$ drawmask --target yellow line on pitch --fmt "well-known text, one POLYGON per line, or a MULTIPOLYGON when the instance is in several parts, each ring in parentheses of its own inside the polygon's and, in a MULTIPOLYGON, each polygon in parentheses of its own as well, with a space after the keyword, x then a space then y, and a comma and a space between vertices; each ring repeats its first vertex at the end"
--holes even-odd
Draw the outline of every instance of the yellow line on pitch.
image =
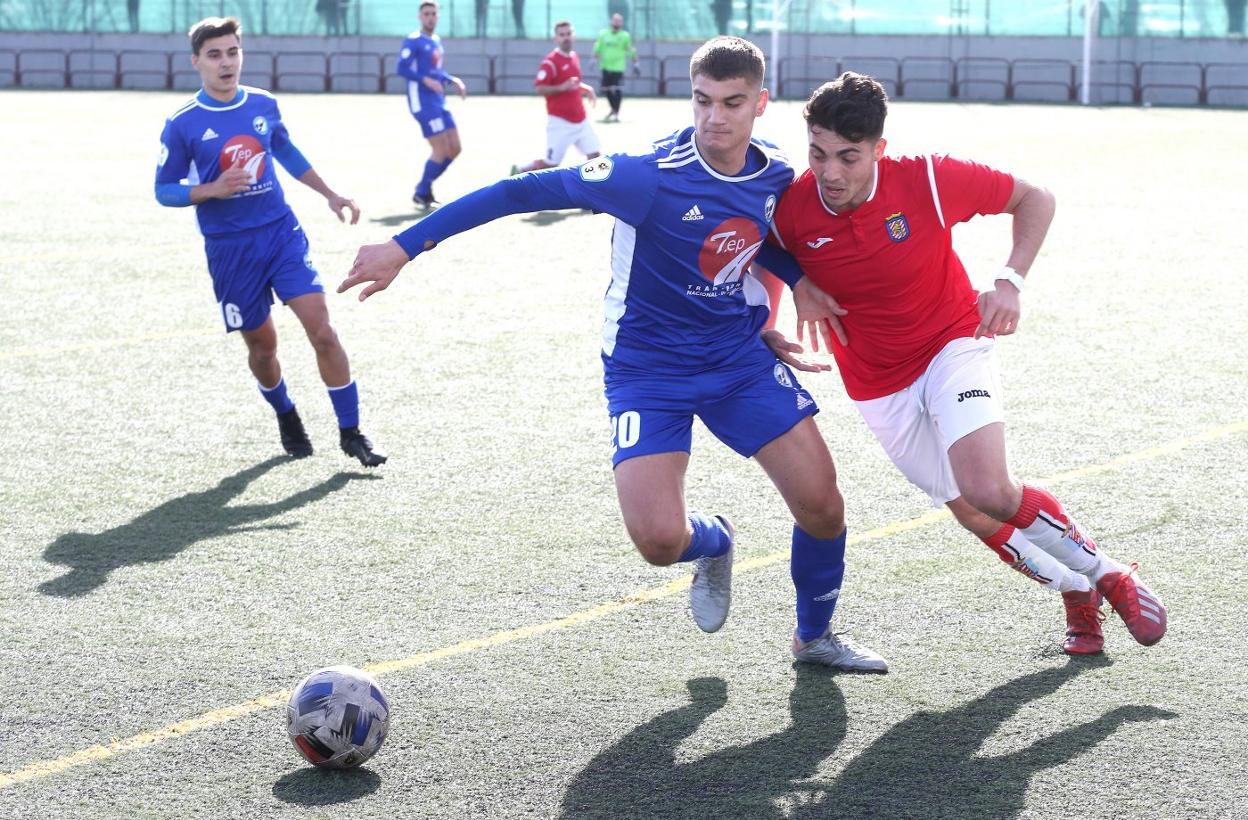
MULTIPOLYGON (((247 702, 207 712, 193 718, 150 732, 81 750, 57 759, 33 763, 12 772, 0 774, 0 789, 48 776, 126 752, 140 749, 284 704, 290 697, 290 689, 271 693, 247 702)), ((673 596, 688 589, 691 577, 685 576, 661 586, 648 589, 551 621, 500 632, 481 638, 472 639, 405 658, 368 665, 363 669, 375 675, 382 675, 428 664, 432 662, 519 641, 594 621, 644 603, 673 596)), ((1198 435, 1126 454, 1101 464, 1069 470, 1041 480, 1043 484, 1107 472, 1122 466, 1151 460, 1180 451, 1191 446, 1216 440, 1248 430, 1248 420, 1213 428, 1198 435)), ((920 516, 853 535, 847 540, 850 545, 885 538, 924 527, 950 517, 947 510, 939 509, 920 516)), ((789 556, 788 550, 784 549, 739 562, 734 567, 734 575, 779 563, 789 556)))

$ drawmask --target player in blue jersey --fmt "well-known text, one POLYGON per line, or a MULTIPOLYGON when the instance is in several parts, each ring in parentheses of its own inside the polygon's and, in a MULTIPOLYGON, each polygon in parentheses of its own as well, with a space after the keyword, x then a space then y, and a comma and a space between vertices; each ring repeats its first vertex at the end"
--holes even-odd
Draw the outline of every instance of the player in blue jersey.
POLYGON ((321 194, 341 221, 348 210, 355 225, 360 212, 353 200, 336 194, 292 143, 274 97, 268 92, 238 84, 242 66, 241 26, 236 18, 207 18, 190 29, 192 63, 201 75, 203 89, 168 119, 161 137, 162 148, 154 186, 159 203, 173 208, 195 205, 215 293, 227 332, 239 331, 247 346, 249 365, 263 395, 277 413, 282 445, 295 458, 312 455, 312 446, 285 384, 277 356, 277 335, 270 312, 274 293, 297 315, 311 343, 339 423, 341 449, 367 466, 378 466, 386 460, 359 429, 358 389, 351 377, 348 358, 330 322, 321 279, 310 261, 307 238, 286 201, 271 158, 276 159, 294 178, 321 194))
POLYGON ((461 152, 461 145, 455 121, 451 113, 445 106, 445 87, 450 84, 457 88, 461 98, 466 98, 466 86, 459 78, 449 74, 442 68, 443 52, 440 38, 435 33, 439 11, 437 2, 427 0, 420 5, 421 31, 410 34, 404 41, 398 56, 396 72, 407 79, 407 97, 410 112, 420 125, 424 136, 430 143, 431 153, 412 197, 413 201, 427 209, 436 204, 431 185, 461 152))
MULTIPOLYGON (((726 518, 687 510, 684 492, 693 417, 698 416, 714 435, 741 455, 757 460, 780 491, 794 517, 791 571, 797 594, 797 627, 792 646, 798 660, 863 671, 887 671, 885 659, 830 631, 829 623, 841 591, 846 539, 843 505, 831 456, 813 420, 817 405, 759 336, 769 311, 764 288, 749 272, 779 198, 794 176, 791 168, 775 148, 751 138, 753 124, 767 106, 762 51, 746 40, 727 36, 706 42, 692 57, 690 71, 695 125, 658 142, 645 154, 599 157, 580 167, 528 173, 499 182, 449 204, 385 244, 362 247, 340 292, 364 283, 361 300, 388 286, 409 261, 455 234, 509 213, 585 207, 615 216, 602 346, 617 492, 626 528, 643 558, 656 565, 698 562, 690 594, 694 619, 704 631, 717 631, 729 613, 734 532, 726 518)), ((768 258, 797 290, 812 291, 794 264, 768 258)))

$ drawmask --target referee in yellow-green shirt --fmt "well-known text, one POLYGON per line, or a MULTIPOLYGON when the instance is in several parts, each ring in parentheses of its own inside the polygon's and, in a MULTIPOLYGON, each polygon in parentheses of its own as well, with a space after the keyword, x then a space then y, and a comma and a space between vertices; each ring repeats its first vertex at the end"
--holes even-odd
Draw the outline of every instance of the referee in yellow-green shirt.
POLYGON ((620 105, 622 100, 622 82, 627 62, 631 59, 635 75, 641 75, 636 50, 633 45, 631 36, 624 28, 624 18, 620 13, 616 13, 611 16, 610 29, 605 29, 600 32, 593 49, 593 57, 602 63, 602 83, 601 92, 607 97, 611 109, 603 121, 608 122, 618 122, 620 105))

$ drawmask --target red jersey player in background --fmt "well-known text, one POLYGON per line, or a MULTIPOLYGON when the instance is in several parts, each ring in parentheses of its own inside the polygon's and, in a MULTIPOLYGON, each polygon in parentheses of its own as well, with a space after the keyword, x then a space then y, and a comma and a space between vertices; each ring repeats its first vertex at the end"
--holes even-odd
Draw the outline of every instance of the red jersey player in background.
MULTIPOLYGON (((832 299, 819 305, 797 293, 799 339, 807 329, 817 351, 819 329, 838 365, 847 391, 893 462, 914 483, 1018 571, 1064 594, 1068 629, 1063 650, 1070 654, 1098 654, 1103 648, 1101 599, 1107 599, 1139 644, 1152 645, 1166 632, 1167 610, 1134 571, 1107 556, 1048 491, 1013 479, 1007 465, 1001 387, 993 352, 994 338, 1017 330, 1024 279, 1038 253, 1056 208, 1049 191, 980 164, 941 156, 885 158, 887 93, 875 79, 850 72, 814 91, 806 107, 810 168, 792 183, 775 212, 770 238, 794 255, 806 276, 832 299), (991 290, 977 294, 952 246, 952 226, 974 216, 1003 213, 1013 216, 1013 247, 991 290)), ((801 366, 791 355, 802 350, 771 330, 768 341, 783 361, 801 366)))
POLYGON ((571 22, 561 21, 555 24, 554 31, 556 47, 543 59, 535 79, 536 91, 545 98, 548 117, 547 132, 547 150, 545 156, 522 167, 513 165, 511 175, 560 166, 568 149, 573 145, 588 159, 597 158, 600 152, 599 141, 588 120, 582 96, 587 96, 592 106, 596 101, 596 96, 591 86, 583 82, 579 57, 573 49, 574 31, 571 22))

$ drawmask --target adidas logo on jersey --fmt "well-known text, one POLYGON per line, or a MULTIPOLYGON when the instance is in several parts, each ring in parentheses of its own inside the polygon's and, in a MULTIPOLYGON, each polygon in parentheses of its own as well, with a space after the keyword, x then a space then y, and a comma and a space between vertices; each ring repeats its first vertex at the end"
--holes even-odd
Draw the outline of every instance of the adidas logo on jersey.
POLYGON ((698 206, 695 203, 682 217, 682 221, 696 221, 703 220, 704 217, 698 206))
POLYGON ((219 135, 210 127, 205 130, 205 131, 201 137, 201 141, 205 141, 213 139, 218 138, 219 135))

